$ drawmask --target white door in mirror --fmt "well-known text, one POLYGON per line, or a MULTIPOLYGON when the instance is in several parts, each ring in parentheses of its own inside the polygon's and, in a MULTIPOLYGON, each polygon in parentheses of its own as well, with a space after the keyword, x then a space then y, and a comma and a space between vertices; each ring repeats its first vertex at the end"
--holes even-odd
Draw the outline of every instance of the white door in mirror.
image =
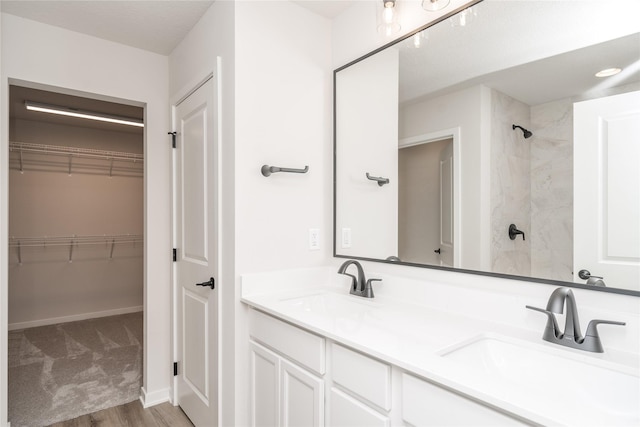
POLYGON ((578 276, 579 271, 585 269, 595 276, 602 276, 607 286, 640 290, 640 167, 640 91, 574 103, 574 278, 576 282, 584 282, 578 276))

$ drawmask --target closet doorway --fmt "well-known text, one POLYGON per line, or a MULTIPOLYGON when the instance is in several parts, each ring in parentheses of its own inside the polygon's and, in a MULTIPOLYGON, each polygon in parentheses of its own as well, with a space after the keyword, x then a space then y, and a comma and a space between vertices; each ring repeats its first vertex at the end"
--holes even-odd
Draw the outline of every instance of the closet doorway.
POLYGON ((47 425, 139 399, 142 383, 143 309, 144 137, 144 108, 14 85, 10 87, 9 152, 9 228, 8 307, 9 419, 13 425, 47 425))

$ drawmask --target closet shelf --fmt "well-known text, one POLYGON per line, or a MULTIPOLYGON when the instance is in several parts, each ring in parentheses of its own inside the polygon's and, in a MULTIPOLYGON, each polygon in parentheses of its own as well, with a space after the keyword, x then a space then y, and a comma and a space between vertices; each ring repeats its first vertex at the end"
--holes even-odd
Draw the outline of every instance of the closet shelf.
POLYGON ((120 234, 108 235, 92 235, 50 236, 28 237, 9 237, 9 248, 16 248, 16 253, 19 264, 22 264, 22 248, 41 248, 65 246, 69 247, 69 253, 68 262, 73 261, 73 251, 75 247, 87 245, 104 245, 108 250, 109 259, 113 258, 114 247, 119 244, 135 244, 144 242, 143 234, 120 234))
POLYGON ((36 170, 57 171, 61 169, 69 174, 74 170, 81 173, 89 173, 94 172, 107 173, 111 176, 118 175, 130 176, 135 175, 141 175, 143 171, 144 155, 142 154, 103 150, 19 142, 9 142, 9 151, 19 154, 10 160, 12 168, 24 172, 25 164, 34 165, 36 170), (24 154, 56 156, 64 159, 61 161, 48 162, 35 157, 25 158, 24 154), (124 161, 125 165, 120 164, 124 161))

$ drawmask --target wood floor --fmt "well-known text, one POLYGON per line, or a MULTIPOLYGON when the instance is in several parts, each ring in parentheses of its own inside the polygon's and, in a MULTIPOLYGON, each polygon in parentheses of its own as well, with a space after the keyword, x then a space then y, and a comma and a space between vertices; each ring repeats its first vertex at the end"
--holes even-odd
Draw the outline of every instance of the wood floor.
POLYGON ((48 427, 158 427, 193 427, 193 425, 181 409, 177 406, 174 406, 167 402, 144 410, 139 400, 130 403, 89 414, 70 420, 54 424, 48 427))

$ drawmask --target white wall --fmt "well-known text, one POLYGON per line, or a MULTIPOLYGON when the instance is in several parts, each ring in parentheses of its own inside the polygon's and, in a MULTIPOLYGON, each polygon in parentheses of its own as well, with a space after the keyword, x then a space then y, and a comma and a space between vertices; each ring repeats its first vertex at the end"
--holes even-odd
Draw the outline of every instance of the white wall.
MULTIPOLYGON (((145 107, 145 222, 145 268, 144 275, 145 289, 144 302, 146 330, 144 348, 144 386, 146 402, 168 399, 170 367, 169 322, 170 304, 170 146, 166 133, 169 127, 167 83, 168 79, 167 57, 5 14, 2 14, 2 97, 0 157, 7 153, 7 125, 8 111, 7 88, 10 81, 28 82, 32 87, 49 89, 56 88, 67 93, 87 96, 145 107)), ((6 250, 7 242, 7 160, 2 156, 2 186, 0 195, 2 232, 0 265, 7 265, 8 258, 6 250)), ((3 316, 0 331, 6 328, 7 301, 6 297, 7 279, 4 267, 0 284, 1 293, 0 310, 3 316)), ((1 390, 6 390, 6 374, 0 380, 1 390)))
POLYGON ((329 21, 291 2, 274 1, 236 2, 235 31, 236 54, 235 71, 235 180, 236 334, 236 425, 248 425, 248 356, 246 324, 246 308, 239 302, 240 275, 244 273, 324 265, 330 260, 332 241, 331 201, 332 197, 331 105, 332 91, 329 21), (308 174, 276 173, 267 178, 260 174, 262 164, 298 168, 309 166, 308 174), (311 227, 320 229, 320 250, 310 251, 308 247, 308 231, 311 227))
POLYGON ((455 176, 460 178, 460 204, 458 208, 461 216, 461 226, 453 232, 459 234, 461 244, 460 259, 455 262, 463 268, 483 270, 489 270, 489 238, 490 234, 489 177, 490 167, 481 167, 481 164, 490 165, 490 155, 489 139, 485 134, 490 127, 490 90, 483 86, 477 86, 421 102, 402 106, 400 110, 399 138, 407 138, 460 127, 460 172, 454 171, 455 176))
POLYGON ((336 252, 341 255, 366 257, 380 259, 398 255, 398 118, 399 58, 397 49, 389 49, 340 71, 336 76, 336 183, 336 210, 336 252), (372 176, 389 179, 389 183, 382 186, 367 178, 366 172, 372 176), (350 244, 342 245, 342 229, 350 229, 351 239, 350 244))
POLYGON ((171 99, 175 101, 209 73, 216 70, 216 56, 220 62, 222 117, 222 222, 221 227, 222 251, 221 278, 219 287, 221 307, 221 356, 220 425, 248 425, 248 399, 246 310, 239 301, 240 275, 248 272, 323 265, 328 262, 331 252, 331 207, 324 202, 331 199, 331 151, 325 150, 331 143, 330 22, 290 2, 223 2, 214 3, 198 24, 169 57, 171 99), (266 179, 260 172, 262 164, 298 168, 309 166, 309 172, 304 175, 277 173, 266 179), (308 228, 320 228, 320 251, 308 251, 308 228))

